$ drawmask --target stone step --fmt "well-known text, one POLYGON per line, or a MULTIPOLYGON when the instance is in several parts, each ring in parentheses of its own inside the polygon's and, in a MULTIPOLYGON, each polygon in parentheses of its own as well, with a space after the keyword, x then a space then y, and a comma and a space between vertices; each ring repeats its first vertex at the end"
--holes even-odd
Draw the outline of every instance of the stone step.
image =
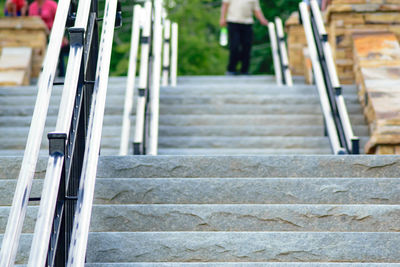
MULTIPOLYGON (((398 245, 400 241, 400 233, 386 232, 358 233, 296 232, 163 232, 136 233, 115 232, 111 233, 90 233, 88 242, 87 263, 97 263, 112 262, 116 263, 127 262, 212 262, 216 263, 225 262, 343 262, 399 263, 398 252, 398 245)), ((16 264, 26 264, 30 248, 31 234, 22 235, 17 257, 16 264)), ((0 241, 4 237, 0 236, 0 241)))
MULTIPOLYGON (((198 96, 190 97, 182 95, 174 96, 165 96, 160 99, 160 104, 173 105, 196 105, 201 104, 214 105, 237 104, 267 105, 280 104, 285 105, 308 104, 320 104, 318 97, 312 97, 305 95, 294 96, 292 95, 283 93, 278 95, 258 95, 258 96, 242 94, 230 95, 232 94, 209 96, 198 96)), ((356 95, 352 95, 345 98, 346 104, 359 104, 359 101, 356 95)))
MULTIPOLYGON (((347 204, 351 205, 362 204, 379 204, 392 205, 400 203, 400 196, 394 188, 398 188, 400 182, 399 178, 293 178, 289 179, 285 178, 173 178, 99 178, 96 182, 95 199, 94 204, 222 204, 347 204)), ((2 179, 0 183, 0 206, 7 206, 11 205, 16 185, 16 179, 8 180, 2 179)), ((43 179, 35 179, 33 184, 31 197, 40 197, 43 179)), ((37 205, 37 202, 30 202, 30 205, 37 205)))
POLYGON ((155 262, 159 261, 166 262, 189 262, 196 261, 219 262, 255 261, 262 262, 266 261, 331 262, 377 262, 398 263, 398 244, 400 240, 400 233, 293 233, 279 232, 275 233, 255 232, 239 232, 235 233, 227 232, 175 232, 165 233, 161 232, 147 233, 92 233, 89 238, 87 257, 87 262, 155 262))
MULTIPOLYGON (((392 188, 397 188, 400 182, 398 178, 295 178, 289 179, 283 178, 170 178, 100 178, 96 180, 95 204, 232 204, 382 204, 391 205, 400 203, 400 195, 392 188)), ((0 192, 2 196, 0 200, 0 206, 7 206, 11 205, 16 185, 16 179, 11 180, 0 180, 0 192)), ((40 197, 43 179, 35 179, 33 184, 31 197, 40 197)), ((37 205, 37 202, 30 202, 30 205, 37 205)))
MULTIPOLYGON (((397 178, 400 165, 399 156, 336 156, 332 155, 320 156, 306 156, 288 155, 284 156, 262 155, 259 156, 134 156, 126 156, 122 157, 116 156, 106 156, 100 157, 97 174, 99 178, 171 178, 177 177, 204 178, 235 178, 256 177, 260 178, 267 177, 277 178, 282 177, 289 178, 312 177, 316 178, 324 177, 383 178, 397 178)), ((2 157, 0 161, 0 179, 14 179, 18 176, 22 157, 2 157)), ((47 164, 47 157, 40 157, 36 170, 36 177, 44 177, 47 164)))
POLYGON ((292 154, 301 155, 332 155, 332 150, 328 147, 323 148, 286 148, 262 149, 240 148, 183 148, 159 148, 158 155, 222 155, 238 155, 236 156, 245 155, 294 155, 292 154))
MULTIPOLYGON (((160 149, 169 148, 219 148, 226 149, 235 148, 258 149, 293 149, 330 148, 329 138, 325 137, 283 137, 279 136, 247 137, 246 136, 240 137, 185 137, 179 136, 177 137, 160 137, 158 142, 160 149)), ((102 146, 105 147, 111 147, 114 143, 112 137, 108 139, 103 139, 102 146)), ((363 147, 368 140, 368 138, 361 138, 361 147, 363 147)))
MULTIPOLYGON (((323 125, 323 119, 322 115, 306 115, 296 114, 294 115, 213 115, 160 115, 159 125, 191 126, 218 125, 234 126, 241 125, 261 126, 262 125, 303 125, 323 125)), ((0 119, 0 126, 15 127, 29 126, 31 122, 31 117, 2 116, 0 119)), ((104 118, 104 125, 113 126, 119 126, 122 122, 122 116, 111 115, 104 118)), ((351 115, 350 119, 353 125, 365 125, 365 119, 363 115, 351 115)), ((46 125, 55 125, 57 119, 56 116, 48 116, 47 118, 46 125)), ((134 116, 132 116, 131 120, 134 124, 134 116)))
MULTIPOLYGON (((395 156, 298 156, 294 155, 282 156, 275 156, 272 155, 268 156, 151 156, 101 157, 98 171, 98 177, 109 178, 140 178, 153 177, 162 178, 185 177, 195 178, 216 177, 220 178, 227 177, 231 178, 238 177, 324 177, 380 177, 385 178, 398 177, 398 169, 400 166, 399 158, 395 156)), ((14 164, 18 164, 14 159, 14 164)))
MULTIPOLYGON (((284 92, 286 94, 318 96, 318 92, 316 86, 312 86, 303 84, 299 84, 292 87, 280 86, 272 84, 264 84, 260 83, 254 84, 239 83, 227 84, 209 84, 206 83, 202 84, 193 84, 179 85, 176 87, 161 87, 160 92, 161 96, 168 95, 208 95, 233 94, 243 94, 266 95, 278 95, 284 92)), ((109 95, 124 95, 126 90, 126 85, 122 86, 117 86, 110 83, 108 91, 109 95)), ((346 98, 347 95, 354 95, 358 93, 357 87, 352 85, 350 86, 343 86, 343 94, 346 98)))
MULTIPOLYGON (((251 149, 266 150, 266 151, 274 149, 314 149, 326 151, 330 149, 330 143, 327 137, 290 137, 273 136, 251 137, 217 137, 211 136, 201 137, 191 136, 193 137, 180 136, 175 137, 159 137, 158 144, 160 149, 166 149, 170 148, 179 149, 200 149, 198 148, 214 149, 218 148, 227 150, 232 149, 247 149, 250 151, 251 149)), ((15 138, 9 137, 7 138, 0 138, 0 149, 10 150, 15 149, 25 150, 26 138, 15 138)), ((120 137, 104 137, 101 141, 101 147, 104 149, 118 149, 119 147, 120 137)), ((363 147, 369 138, 361 138, 360 146, 363 147)), ((42 140, 42 148, 48 148, 48 140, 42 140)))
POLYGON ((326 267, 392 267, 399 265, 395 263, 353 263, 349 262, 343 263, 326 263, 320 262, 306 263, 292 262, 288 263, 282 262, 273 262, 269 263, 263 262, 243 262, 237 263, 231 262, 209 263, 211 262, 203 263, 190 262, 180 263, 148 263, 144 262, 134 263, 108 263, 91 263, 85 264, 85 267, 137 267, 141 266, 148 267, 183 267, 187 266, 192 267, 216 267, 231 266, 235 267, 242 266, 250 266, 281 267, 319 267, 317 266, 326 267))
MULTIPOLYGON (((250 126, 246 127, 236 126, 210 126, 206 127, 198 126, 185 126, 181 127, 169 126, 161 126, 159 128, 159 136, 162 137, 187 136, 246 136, 323 136, 324 132, 324 127, 322 126, 272 126, 250 126)), ((2 127, 0 130, 0 136, 10 136, 27 138, 29 130, 29 127, 2 127)), ((119 137, 121 134, 121 126, 108 126, 103 126, 102 138, 107 137, 119 137)), ((358 125, 353 127, 354 132, 356 136, 368 136, 369 133, 368 126, 364 125, 358 125)), ((43 138, 46 138, 48 132, 54 131, 54 127, 45 127, 43 138)), ((134 135, 134 125, 131 125, 131 134, 134 135)))
MULTIPOLYGON (((237 114, 255 114, 259 115, 264 114, 321 114, 320 104, 309 104, 285 105, 242 105, 226 104, 221 106, 213 105, 204 105, 198 104, 196 105, 181 105, 177 106, 165 105, 160 105, 160 114, 167 115, 190 114, 206 115, 237 114)), ((14 105, 4 105, 0 106, 0 116, 32 116, 34 108, 34 105, 22 106, 16 104, 14 105)), ((117 105, 113 106, 111 105, 105 108, 105 115, 118 115, 122 116, 124 107, 121 105, 117 105)), ((362 114, 362 109, 360 104, 352 104, 347 107, 350 114, 362 114)), ((49 107, 48 114, 54 115, 58 114, 58 106, 54 105, 49 107)), ((136 109, 134 108, 131 114, 136 114, 136 109)))
MULTIPOLYGON (((256 105, 277 104, 281 104, 285 105, 290 104, 294 105, 297 104, 319 104, 319 98, 315 95, 309 95, 303 94, 295 95, 285 92, 278 94, 273 94, 275 93, 258 95, 252 94, 240 94, 200 95, 184 95, 180 94, 160 95, 160 104, 169 105, 173 104, 178 105, 191 105, 198 104, 216 105, 227 104, 251 104, 256 105)), ((23 104, 27 107, 32 107, 35 105, 36 95, 31 96, 12 96, 0 98, 0 106, 20 106, 23 104)), ((106 101, 106 107, 119 106, 124 107, 124 95, 108 95, 106 101)), ((357 95, 345 95, 346 104, 360 104, 357 95)), ((50 106, 58 107, 60 102, 61 97, 58 95, 51 97, 50 106)))
MULTIPOLYGON (((399 221, 400 217, 400 205, 272 205, 246 205, 240 204, 230 205, 153 205, 94 205, 92 211, 90 232, 170 232, 177 231, 182 232, 191 231, 210 232, 214 231, 239 232, 266 232, 356 232, 396 232, 400 231, 399 221)), ((23 233, 33 233, 38 210, 38 207, 29 207, 25 219, 23 233)), ((10 207, 0 207, 0 233, 4 233, 10 207)))

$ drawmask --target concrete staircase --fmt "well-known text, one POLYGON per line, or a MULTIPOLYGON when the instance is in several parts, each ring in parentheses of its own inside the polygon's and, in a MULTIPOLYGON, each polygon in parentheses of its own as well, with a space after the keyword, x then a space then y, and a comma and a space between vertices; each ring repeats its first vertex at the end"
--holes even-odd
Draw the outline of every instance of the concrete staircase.
MULTIPOLYGON (((298 85, 292 88, 276 86, 273 76, 256 76, 254 77, 181 77, 177 88, 161 88, 159 154, 166 155, 200 154, 204 155, 223 154, 331 154, 328 137, 324 137, 323 121, 316 89, 312 86, 302 85, 302 80, 297 80, 298 85)), ((36 96, 36 87, 11 88, 0 87, 0 155, 22 155, 28 132, 36 96)), ((109 84, 102 141, 102 155, 118 155, 126 82, 126 78, 111 78, 109 84)), ((363 138, 369 133, 357 98, 355 86, 344 86, 344 92, 355 133, 363 138)), ((51 101, 45 133, 54 130, 61 91, 61 87, 56 87, 51 101)), ((47 155, 47 138, 43 138, 42 155, 47 155)), ((132 118, 132 137, 135 117, 133 113, 132 118)), ((362 138, 362 148, 366 139, 362 138)))
MULTIPOLYGON (((87 255, 87 267, 180 266, 400 266, 400 181, 399 176, 400 158, 395 156, 359 156, 297 155, 293 154, 330 154, 329 142, 323 135, 323 123, 314 87, 301 85, 294 88, 275 87, 272 77, 241 77, 228 80, 224 77, 181 78, 179 88, 164 88, 161 101, 160 136, 160 154, 171 154, 158 156, 104 156, 100 158, 87 255), (292 154, 288 155, 253 155, 258 153, 292 154), (178 154, 205 154, 201 155, 182 155, 178 154)), ((111 79, 103 137, 102 154, 116 154, 118 150, 123 98, 124 79, 111 79)), ((17 157, 0 157, 0 232, 4 232, 21 161, 21 151, 11 146, 4 154, 17 157)), ((9 115, 0 117, 2 134, 8 131, 8 140, 20 141, 25 124, 29 125, 29 105, 25 103, 26 115, 21 118, 9 115)), ((344 92, 356 134, 364 137, 368 134, 353 86, 345 87, 344 92)), ((37 211, 37 203, 30 203, 17 261, 21 265, 26 264, 37 211)), ((39 197, 47 163, 46 156, 39 160, 32 195, 39 197)), ((10 105, 20 95, 27 94, 21 89, 17 89, 0 100, 10 105)), ((8 109, 0 105, 1 114, 7 114, 8 109)), ((50 116, 49 128, 54 116, 50 116)))

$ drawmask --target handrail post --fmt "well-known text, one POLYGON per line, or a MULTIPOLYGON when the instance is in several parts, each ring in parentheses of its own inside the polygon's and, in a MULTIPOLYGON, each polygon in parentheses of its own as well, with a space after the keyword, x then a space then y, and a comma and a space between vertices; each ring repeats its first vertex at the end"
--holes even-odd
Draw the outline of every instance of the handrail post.
POLYGON ((163 68, 162 85, 164 86, 168 86, 169 82, 170 68, 170 53, 171 33, 171 21, 169 20, 165 20, 164 25, 164 37, 163 58, 163 68))
POLYGON ((132 111, 134 99, 135 82, 136 74, 138 52, 139 48, 140 32, 142 16, 142 9, 140 5, 135 5, 134 10, 133 23, 131 37, 131 44, 129 61, 128 74, 126 86, 126 93, 125 98, 123 118, 121 134, 121 138, 119 155, 123 156, 128 154, 129 144, 129 139, 131 124, 130 116, 132 111))
POLYGON ((283 84, 282 77, 282 72, 278 45, 276 32, 274 23, 270 22, 268 24, 268 30, 270 38, 271 50, 272 50, 273 62, 275 74, 276 81, 278 86, 282 85, 283 84))
POLYGON ((172 23, 171 34, 171 86, 176 88, 177 84, 177 77, 178 57, 178 24, 176 23, 172 23))
POLYGON ((133 146, 135 155, 141 155, 145 154, 145 144, 146 120, 145 120, 147 108, 149 85, 149 67, 151 66, 150 59, 150 55, 151 49, 150 45, 151 41, 152 21, 152 5, 151 1, 146 1, 144 8, 144 14, 145 19, 143 27, 142 36, 140 40, 141 46, 141 51, 140 70, 139 74, 138 97, 137 101, 136 122, 135 133, 133 146))
POLYGON ((282 73, 284 84, 285 84, 290 87, 293 86, 293 82, 291 72, 289 67, 289 63, 286 46, 282 21, 279 17, 276 17, 275 20, 276 31, 278 39, 279 54, 281 59, 281 63, 282 73))
POLYGON ((162 48, 162 39, 163 35, 162 28, 162 4, 163 0, 154 0, 154 21, 153 44, 152 51, 153 59, 151 83, 152 85, 150 91, 150 110, 148 139, 148 148, 145 154, 153 155, 157 155, 158 139, 159 111, 160 80, 161 76, 162 48))

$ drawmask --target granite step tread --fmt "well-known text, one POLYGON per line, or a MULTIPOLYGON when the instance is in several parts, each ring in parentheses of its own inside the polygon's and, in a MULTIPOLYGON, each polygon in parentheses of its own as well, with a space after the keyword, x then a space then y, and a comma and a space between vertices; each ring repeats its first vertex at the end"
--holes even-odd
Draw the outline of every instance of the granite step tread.
POLYGON ((135 261, 144 262, 186 262, 197 261, 219 262, 223 261, 230 262, 266 261, 331 262, 339 261, 344 262, 376 262, 399 263, 399 251, 400 233, 316 233, 276 232, 272 233, 258 232, 169 232, 137 233, 91 233, 89 238, 87 258, 87 262, 131 262, 135 261))
MULTIPOLYGON (((396 205, 400 203, 400 196, 394 188, 400 188, 400 179, 396 178, 296 178, 289 179, 285 178, 195 178, 190 179, 184 178, 99 178, 96 182, 96 187, 94 203, 99 204, 232 204, 325 204, 329 205, 340 204, 372 204, 396 205)), ((10 180, 0 180, 0 206, 7 206, 11 205, 14 191, 16 186, 16 179, 10 180)), ((37 179, 33 184, 31 196, 38 197, 41 193, 43 180, 37 179)), ((37 205, 37 202, 31 202, 30 205, 37 205)))
MULTIPOLYGON (((99 158, 98 177, 103 178, 173 178, 177 177, 186 178, 209 178, 213 177, 220 178, 250 177, 293 178, 307 177, 356 178, 398 178, 398 171, 400 167, 400 156, 385 156, 363 155, 346 156, 324 155, 315 156, 311 155, 288 155, 284 156, 276 155, 261 155, 259 156, 126 156, 122 157, 116 156, 103 156, 99 158)), ((22 157, 2 157, 0 161, 0 179, 15 179, 18 175, 22 157)), ((47 157, 40 157, 35 175, 43 177, 47 164, 47 157)))
MULTIPOLYGON (((283 126, 249 126, 245 127, 237 126, 210 126, 206 127, 198 126, 184 126, 180 127, 170 126, 165 126, 161 125, 159 128, 159 136, 163 137, 184 136, 322 136, 324 132, 324 126, 293 126, 289 125, 283 126)), ((0 127, 0 136, 27 137, 30 128, 21 126, 22 127, 0 127)), ((104 125, 103 130, 102 137, 119 137, 121 133, 121 126, 112 126, 104 125)), ((357 136, 368 136, 368 125, 358 125, 352 128, 357 136)), ((44 138, 46 133, 54 130, 54 127, 46 127, 44 131, 44 138)), ((131 128, 132 132, 135 127, 132 124, 131 128)))
MULTIPOLYGON (((400 217, 400 205, 289 205, 285 204, 277 205, 246 205, 242 204, 230 205, 222 205, 218 204, 210 205, 152 205, 94 205, 91 218, 91 232, 146 232, 199 231, 203 232, 212 231, 255 232, 280 232, 284 231, 297 232, 400 232, 400 227, 398 223, 400 217)), ((29 207, 23 229, 24 233, 33 233, 38 207, 29 207)), ((10 207, 0 207, 0 232, 4 233, 10 207)))
MULTIPOLYGON (((210 262, 218 263, 225 262, 341 262, 399 263, 399 251, 400 233, 331 233, 323 232, 319 233, 277 232, 270 233, 264 232, 158 232, 146 233, 140 232, 136 233, 115 232, 111 233, 90 233, 88 242, 87 263, 122 262, 210 262)), ((23 264, 27 263, 32 234, 22 234, 16 264, 23 264)), ((0 235, 0 241, 4 237, 0 235)))
MULTIPOLYGON (((267 114, 305 114, 310 115, 318 113, 321 113, 320 105, 314 104, 278 105, 280 104, 270 105, 262 105, 242 104, 238 105, 232 104, 225 104, 220 106, 216 105, 197 104, 195 105, 181 105, 177 106, 165 105, 160 105, 160 114, 167 115, 177 115, 182 114, 205 115, 250 114, 258 115, 267 114)), ((34 106, 33 105, 23 106, 17 104, 13 105, 9 104, 0 106, 0 116, 30 116, 33 114, 34 106)), ((124 107, 121 105, 111 105, 105 108, 105 115, 116 115, 120 114, 122 116, 124 107)), ((361 105, 352 104, 347 106, 349 114, 362 114, 362 109, 361 105)), ((58 106, 54 105, 49 107, 48 114, 58 114, 58 106)), ((136 114, 136 109, 133 109, 132 114, 136 114)))
MULTIPOLYGON (((215 125, 222 126, 222 125, 229 126, 255 126, 253 125, 264 126, 290 125, 294 126, 301 125, 319 126, 323 125, 323 119, 322 115, 315 115, 289 114, 287 115, 277 114, 275 115, 160 115, 159 121, 160 125, 173 126, 192 126, 190 125, 201 126, 215 125)), ((25 126, 29 126, 31 122, 31 117, 0 116, 0 127, 7 126, 7 127, 14 126, 20 127, 25 126)), ((121 125, 122 121, 122 116, 116 115, 110 115, 104 117, 104 125, 115 126, 121 125)), ((364 115, 358 114, 349 116, 353 125, 366 125, 364 115)), ((45 125, 55 125, 56 123, 57 116, 49 115, 45 125)), ((134 124, 135 116, 131 116, 131 120, 134 124)))
POLYGON ((248 155, 246 156, 255 155, 294 155, 292 154, 301 155, 331 155, 332 152, 328 145, 324 148, 283 148, 267 149, 235 148, 228 149, 226 148, 159 148, 158 153, 160 155, 222 155, 248 155))
POLYGON ((85 264, 85 267, 135 267, 139 266, 152 267, 182 267, 186 266, 195 267, 205 267, 203 266, 212 267, 235 266, 255 266, 278 267, 316 267, 320 266, 327 267, 385 267, 399 266, 397 263, 354 263, 350 262, 340 263, 325 263, 321 262, 307 263, 303 263, 289 262, 291 263, 279 262, 270 263, 262 262, 245 262, 235 263, 229 262, 209 263, 211 262, 203 263, 190 262, 180 263, 149 263, 145 262, 133 263, 111 263, 91 263, 85 264))
MULTIPOLYGON (((375 205, 379 204, 388 205, 400 205, 400 196, 394 188, 400 188, 400 178, 394 178, 262 178, 142 178, 97 178, 94 203, 115 205, 124 204, 246 204, 300 204, 353 205, 366 204, 375 205)), ((16 179, 0 180, 0 206, 7 206, 11 205, 16 183, 16 179)), ((43 179, 34 179, 31 196, 36 197, 41 195, 43 179)), ((30 205, 37 205, 37 202, 31 202, 30 205)))

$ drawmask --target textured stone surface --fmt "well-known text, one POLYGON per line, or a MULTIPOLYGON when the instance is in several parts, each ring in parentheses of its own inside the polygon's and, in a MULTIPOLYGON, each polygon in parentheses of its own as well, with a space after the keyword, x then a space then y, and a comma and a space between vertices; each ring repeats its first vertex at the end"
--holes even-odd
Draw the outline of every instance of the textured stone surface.
POLYGON ((317 148, 277 148, 273 149, 241 148, 179 148, 160 148, 157 155, 254 155, 289 155, 293 154, 300 155, 331 155, 332 151, 327 147, 317 148))
POLYGON ((258 231, 331 232, 400 232, 400 207, 391 205, 386 206, 380 205, 346 205, 342 206, 332 205, 156 205, 140 205, 94 206, 91 222, 91 232, 116 232, 179 231, 258 231))
MULTIPOLYGON (((92 212, 90 232, 149 232, 182 231, 256 231, 328 232, 400 232, 400 207, 391 205, 281 205, 214 205, 153 205, 95 205, 92 212)), ((28 207, 23 229, 23 233, 33 233, 37 215, 38 207, 28 207)), ((0 207, 0 233, 4 233, 10 207, 0 207)))
MULTIPOLYGON (((400 156, 280 156, 266 155, 264 156, 184 156, 160 156, 156 157, 150 156, 104 157, 100 157, 98 173, 98 177, 109 178, 119 178, 172 177, 266 177, 380 177, 385 178, 398 177, 398 170, 400 163, 400 156)), ((0 179, 15 179, 18 175, 22 157, 2 157, 0 161, 0 179)), ((41 157, 36 172, 36 177, 44 177, 47 161, 47 157, 41 157)))
MULTIPOLYGON (((400 179, 396 178, 333 178, 329 179, 323 178, 294 178, 290 179, 282 178, 224 178, 220 179, 212 178, 194 178, 190 179, 168 178, 138 178, 116 179, 102 178, 96 180, 95 204, 232 204, 383 204, 390 205, 400 203, 400 194, 398 194, 400 179)), ((0 206, 11 205, 14 189, 16 185, 16 180, 0 180, 0 206)), ((42 180, 34 180, 31 196, 39 196, 41 192, 42 180)), ((33 201, 30 205, 37 205, 33 201)))
POLYGON ((380 177, 384 178, 397 177, 400 164, 400 156, 293 156, 274 156, 269 156, 183 156, 160 156, 156 157, 150 156, 104 157, 100 158, 98 173, 98 177, 110 178, 114 178, 118 177, 125 178, 135 177, 139 178, 154 177, 166 178, 181 177, 201 178, 206 177, 380 177))
POLYGON ((151 263, 141 262, 139 263, 91 263, 85 264, 85 267, 136 267, 140 266, 151 267, 182 267, 186 266, 195 267, 212 267, 235 266, 256 266, 279 267, 316 267, 320 266, 327 267, 385 267, 399 266, 395 263, 349 263, 351 262, 343 263, 324 263, 320 262, 316 263, 298 263, 294 262, 290 263, 277 263, 279 262, 272 263, 248 262, 232 263, 228 262, 218 263, 191 263, 187 262, 183 263, 151 263))
POLYGON ((89 238, 87 258, 87 262, 130 262, 134 261, 145 262, 169 261, 174 262, 199 262, 203 261, 218 262, 225 261, 229 262, 274 261, 282 261, 289 262, 293 261, 328 262, 377 262, 398 263, 400 233, 288 233, 280 232, 270 233, 238 232, 234 233, 224 232, 154 232, 152 233, 92 233, 89 238))

